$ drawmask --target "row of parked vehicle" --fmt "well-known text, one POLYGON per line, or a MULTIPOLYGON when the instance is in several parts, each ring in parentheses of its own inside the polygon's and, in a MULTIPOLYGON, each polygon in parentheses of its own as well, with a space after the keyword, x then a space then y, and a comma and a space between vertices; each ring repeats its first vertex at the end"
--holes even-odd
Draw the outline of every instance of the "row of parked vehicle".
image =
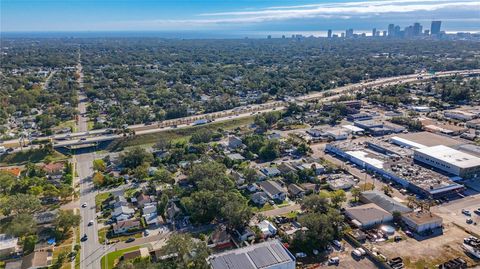
POLYGON ((388 261, 387 264, 394 269, 403 269, 405 267, 403 261, 404 260, 400 257, 396 257, 388 261))

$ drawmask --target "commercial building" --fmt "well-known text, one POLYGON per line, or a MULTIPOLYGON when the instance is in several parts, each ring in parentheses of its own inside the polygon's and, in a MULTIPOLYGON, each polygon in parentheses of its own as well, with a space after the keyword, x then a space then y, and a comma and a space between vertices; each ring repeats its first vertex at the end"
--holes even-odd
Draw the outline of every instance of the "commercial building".
POLYGON ((289 269, 295 269, 295 258, 278 239, 257 244, 212 255, 206 260, 212 269, 289 269))
POLYGON ((411 212, 402 214, 402 219, 407 226, 413 231, 419 234, 442 227, 443 219, 437 215, 430 212, 424 211, 417 212, 411 212))
POLYGON ((471 128, 478 130, 480 130, 480 119, 477 119, 473 120, 466 122, 466 127, 471 128))
POLYGON ((347 217, 351 219, 353 224, 359 228, 369 228, 392 221, 393 219, 392 214, 383 209, 377 205, 372 203, 362 205, 345 209, 345 213, 347 217))
POLYGON ((454 149, 443 145, 437 145, 439 146, 428 147, 414 150, 414 159, 419 162, 423 163, 448 173, 465 178, 475 178, 480 176, 480 158, 454 149))
POLYGON ((413 151, 407 148, 398 147, 378 139, 373 139, 364 143, 348 141, 330 143, 326 145, 325 151, 338 156, 357 165, 370 173, 375 174, 402 186, 402 187, 420 195, 433 198, 443 196, 453 192, 458 192, 465 188, 461 185, 454 182, 447 176, 431 170, 419 165, 415 164, 412 158, 413 151))
POLYGON ((468 112, 469 111, 457 110, 446 110, 448 111, 444 111, 444 117, 452 119, 464 121, 468 121, 473 119, 477 117, 478 116, 474 113, 468 112))
POLYGON ((361 202, 366 203, 372 203, 378 206, 386 211, 390 213, 396 212, 405 213, 413 211, 408 207, 400 202, 386 195, 382 192, 378 191, 365 191, 361 193, 359 198, 361 202))
POLYGON ((373 118, 372 115, 371 115, 367 113, 358 113, 356 114, 352 114, 347 116, 347 120, 352 121, 358 121, 371 120, 373 118))

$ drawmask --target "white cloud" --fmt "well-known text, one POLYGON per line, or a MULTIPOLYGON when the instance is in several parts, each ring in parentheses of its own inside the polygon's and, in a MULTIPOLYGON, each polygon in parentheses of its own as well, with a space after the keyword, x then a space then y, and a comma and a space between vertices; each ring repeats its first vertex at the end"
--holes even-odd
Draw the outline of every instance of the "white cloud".
POLYGON ((416 0, 377 0, 373 1, 369 1, 334 3, 324 3, 303 5, 283 6, 275 6, 259 9, 252 9, 248 10, 198 14, 197 18, 193 19, 165 19, 138 21, 120 22, 115 22, 116 25, 126 23, 130 27, 151 27, 166 28, 173 27, 177 29, 183 28, 186 29, 212 27, 224 27, 228 25, 249 24, 277 21, 283 21, 297 19, 319 18, 330 19, 340 19, 361 18, 418 12, 432 12, 440 10, 480 10, 480 1, 464 0, 426 0, 422 1, 416 0))

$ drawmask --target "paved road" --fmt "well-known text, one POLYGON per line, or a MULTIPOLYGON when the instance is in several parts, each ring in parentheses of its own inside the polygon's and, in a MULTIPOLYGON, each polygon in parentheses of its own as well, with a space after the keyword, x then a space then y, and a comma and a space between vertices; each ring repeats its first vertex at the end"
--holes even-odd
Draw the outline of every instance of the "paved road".
POLYGON ((448 202, 431 208, 431 211, 439 215, 443 218, 445 223, 452 222, 466 229, 475 233, 480 234, 480 216, 473 212, 476 209, 480 208, 480 195, 477 194, 448 202), (470 210, 472 216, 466 216, 460 212, 463 209, 470 210), (469 224, 465 223, 467 218, 471 218, 475 222, 477 222, 477 225, 469 224))
POLYGON ((80 207, 80 213, 82 217, 82 221, 80 225, 80 236, 87 235, 89 239, 81 243, 81 256, 80 269, 97 269, 98 267, 99 260, 103 254, 103 246, 99 244, 97 231, 98 229, 98 224, 96 221, 95 196, 97 192, 94 188, 91 178, 93 172, 92 163, 95 158, 94 154, 90 153, 76 155, 78 177, 80 184, 80 204, 87 204, 86 208, 80 207), (89 220, 94 220, 94 224, 92 226, 88 226, 89 220))
MULTIPOLYGON (((465 75, 472 74, 480 74, 480 69, 474 69, 470 70, 461 70, 438 72, 433 76, 425 74, 416 74, 401 76, 386 78, 382 78, 369 82, 365 82, 348 85, 321 92, 314 93, 295 98, 297 101, 301 101, 317 99, 326 102, 330 101, 339 95, 348 92, 349 93, 369 87, 373 87, 400 84, 410 82, 418 82, 435 77, 442 77, 451 76, 457 74, 465 75), (416 78, 420 75, 424 77, 420 80, 416 78)), ((221 118, 234 119, 239 117, 238 114, 252 111, 263 112, 274 108, 280 110, 284 108, 285 102, 276 101, 262 104, 240 107, 230 110, 187 117, 149 125, 142 124, 129 126, 128 128, 134 130, 138 135, 140 131, 145 131, 149 133, 159 132, 167 130, 169 128, 162 128, 174 125, 188 124, 195 120, 213 118, 221 118)), ((1 145, 9 147, 18 146, 18 139, 6 141, 1 145)), ((51 138, 58 139, 66 138, 66 133, 49 137, 42 137, 45 139, 51 138)), ((96 130, 96 134, 103 135, 109 131, 106 129, 96 130)), ((92 135, 92 131, 88 134, 82 131, 80 136, 92 135)), ((77 133, 69 135, 75 138, 79 136, 77 133)), ((92 137, 92 142, 96 139, 92 137)))
POLYGON ((301 208, 299 204, 294 204, 292 205, 291 205, 283 207, 265 211, 259 212, 257 213, 266 217, 270 217, 280 215, 286 214, 291 212, 292 211, 296 211, 301 209, 299 208, 301 208))

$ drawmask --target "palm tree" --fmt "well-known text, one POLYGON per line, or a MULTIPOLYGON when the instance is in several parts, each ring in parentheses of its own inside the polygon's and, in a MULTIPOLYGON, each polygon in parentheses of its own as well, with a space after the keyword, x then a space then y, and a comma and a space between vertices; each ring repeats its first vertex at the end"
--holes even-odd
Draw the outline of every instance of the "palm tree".
POLYGON ((411 196, 410 196, 408 197, 407 198, 407 206, 412 209, 414 209, 418 204, 418 202, 415 197, 411 196))

